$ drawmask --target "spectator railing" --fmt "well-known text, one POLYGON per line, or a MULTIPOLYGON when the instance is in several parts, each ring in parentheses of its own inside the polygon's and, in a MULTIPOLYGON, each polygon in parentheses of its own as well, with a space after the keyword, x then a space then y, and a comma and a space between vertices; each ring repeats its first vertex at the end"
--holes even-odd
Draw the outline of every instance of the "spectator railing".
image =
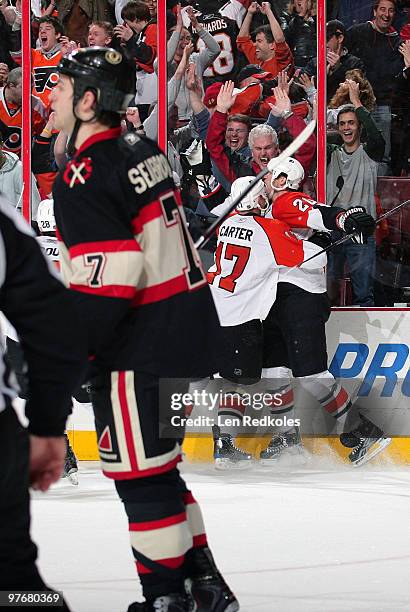
POLYGON ((166 151, 167 147, 167 83, 168 79, 167 72, 167 28, 166 19, 167 5, 166 0, 157 0, 157 20, 158 26, 157 30, 158 82, 158 144, 163 151, 166 151))
POLYGON ((317 5, 317 176, 316 183, 317 197, 318 201, 325 202, 326 198, 326 111, 327 107, 326 90, 326 8, 324 2, 318 2, 317 5))
POLYGON ((31 2, 22 2, 22 28, 21 32, 22 40, 22 68, 23 72, 22 91, 22 115, 23 119, 22 126, 22 151, 23 173, 22 210, 24 216, 29 223, 31 222, 31 148, 32 144, 31 123, 31 90, 32 86, 31 65, 31 2))

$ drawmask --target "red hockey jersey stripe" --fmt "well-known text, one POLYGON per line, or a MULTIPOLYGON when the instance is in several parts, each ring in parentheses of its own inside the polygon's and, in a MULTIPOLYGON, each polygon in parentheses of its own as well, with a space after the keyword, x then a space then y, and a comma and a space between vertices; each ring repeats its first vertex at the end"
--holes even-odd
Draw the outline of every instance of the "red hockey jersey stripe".
POLYGON ((185 275, 181 275, 181 276, 170 280, 155 286, 148 287, 142 290, 138 291, 131 304, 136 307, 146 304, 160 301, 181 293, 188 291, 188 286, 185 275))
POLYGON ((163 214, 161 205, 159 201, 155 200, 146 206, 139 212, 138 217, 135 217, 132 221, 132 227, 135 235, 139 234, 143 231, 144 225, 157 218, 162 216, 163 214))

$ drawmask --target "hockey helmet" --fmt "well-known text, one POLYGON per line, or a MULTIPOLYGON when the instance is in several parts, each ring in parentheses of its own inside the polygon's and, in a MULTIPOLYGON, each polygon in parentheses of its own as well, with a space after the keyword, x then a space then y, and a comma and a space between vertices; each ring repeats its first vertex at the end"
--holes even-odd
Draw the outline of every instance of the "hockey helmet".
POLYGON ((37 218, 36 218, 39 229, 42 234, 49 233, 55 233, 56 229, 56 225, 54 213, 54 204, 52 199, 45 199, 40 202, 38 207, 37 214, 37 218))
POLYGON ((126 64, 124 56, 118 51, 108 47, 88 47, 77 51, 67 57, 63 57, 58 67, 58 72, 73 78, 74 94, 73 102, 74 107, 87 90, 94 90, 97 96, 96 107, 96 116, 102 111, 120 112, 125 111, 132 97, 130 84, 130 69, 126 64))
POLYGON ((271 185, 275 191, 282 191, 286 189, 290 189, 297 190, 304 178, 304 170, 299 161, 289 156, 272 170, 271 185), (286 175, 286 183, 281 187, 274 186, 274 181, 281 175, 286 175))
MULTIPOLYGON (((263 181, 260 179, 247 195, 243 197, 236 207, 236 211, 241 213, 250 211, 256 208, 260 209, 262 214, 265 214, 269 206, 269 202, 263 181), (260 196, 263 196, 263 205, 260 204, 260 196)), ((248 176, 244 177, 237 178, 232 184, 230 197, 234 200, 239 197, 254 180, 255 176, 248 176)))

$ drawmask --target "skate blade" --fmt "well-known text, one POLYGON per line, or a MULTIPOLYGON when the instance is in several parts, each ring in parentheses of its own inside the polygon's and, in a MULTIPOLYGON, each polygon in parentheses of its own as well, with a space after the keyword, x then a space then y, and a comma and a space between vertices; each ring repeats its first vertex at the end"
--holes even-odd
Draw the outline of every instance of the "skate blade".
POLYGON ((76 486, 80 485, 79 484, 78 475, 77 477, 77 472, 73 472, 69 474, 68 473, 68 478, 71 483, 72 484, 76 486))
POLYGON ((391 443, 392 439, 390 438, 380 438, 373 444, 368 453, 367 453, 361 458, 357 461, 351 463, 355 467, 359 467, 363 465, 369 461, 374 457, 381 452, 391 443))
POLYGON ((251 468, 253 464, 253 461, 243 461, 235 463, 225 459, 215 459, 215 470, 246 470, 251 468))
POLYGON ((78 469, 72 468, 67 472, 63 473, 61 478, 65 479, 66 477, 70 482, 70 483, 77 486, 79 484, 78 477, 78 469))
MULTIPOLYGON (((223 608, 217 607, 218 611, 225 612, 238 612, 240 609, 239 602, 235 601, 228 604, 227 607, 223 608)), ((199 608, 195 601, 194 600, 192 611, 193 612, 208 612, 209 608, 207 607, 205 608, 200 605, 199 608)))

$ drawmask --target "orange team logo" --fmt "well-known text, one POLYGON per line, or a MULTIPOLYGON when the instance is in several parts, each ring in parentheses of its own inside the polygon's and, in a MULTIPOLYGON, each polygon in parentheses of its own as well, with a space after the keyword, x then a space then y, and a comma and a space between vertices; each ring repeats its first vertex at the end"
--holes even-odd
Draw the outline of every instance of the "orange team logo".
POLYGON ((50 56, 43 54, 41 50, 32 50, 32 68, 34 83, 34 88, 33 92, 39 97, 46 106, 48 106, 48 97, 53 87, 57 84, 59 76, 57 71, 57 67, 63 55, 59 49, 50 56))
POLYGON ((0 133, 2 137, 3 141, 3 148, 8 151, 18 154, 20 153, 22 140, 21 137, 21 127, 17 126, 8 126, 0 120, 0 133))
POLYGON ((4 89, 0 91, 0 134, 3 141, 4 149, 18 154, 21 147, 21 119, 20 108, 14 105, 11 105, 7 103, 4 93, 4 89))
POLYGON ((35 91, 39 94, 43 94, 46 89, 50 90, 57 84, 59 76, 57 72, 55 66, 39 66, 33 68, 34 80, 34 85, 35 91))
POLYGON ((91 158, 87 157, 80 160, 73 160, 68 162, 65 170, 63 175, 63 179, 66 184, 71 188, 77 185, 83 185, 90 177, 92 173, 92 162, 91 158))

